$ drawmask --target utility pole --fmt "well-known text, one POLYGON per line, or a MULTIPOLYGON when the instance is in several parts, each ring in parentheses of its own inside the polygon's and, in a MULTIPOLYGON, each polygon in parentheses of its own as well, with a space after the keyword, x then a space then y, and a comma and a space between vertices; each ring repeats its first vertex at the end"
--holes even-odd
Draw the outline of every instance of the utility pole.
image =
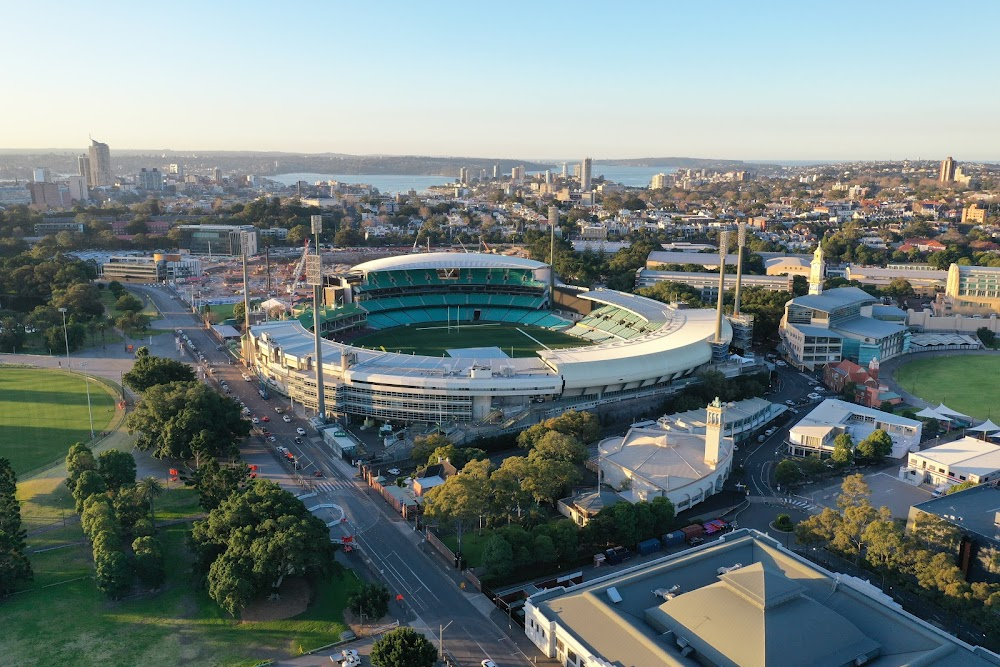
POLYGON ((248 273, 246 253, 246 249, 244 245, 241 252, 242 260, 242 267, 244 306, 244 326, 243 347, 243 356, 244 362, 251 370, 253 366, 252 359, 252 347, 250 343, 250 319, 249 315, 250 311, 248 273))
POLYGON ((316 251, 314 255, 308 256, 306 266, 307 282, 313 286, 313 313, 314 329, 315 359, 317 390, 317 403, 318 417, 321 421, 325 421, 326 417, 325 396, 322 363, 322 350, 321 321, 319 309, 320 305, 322 285, 322 263, 319 239, 322 231, 322 216, 314 214, 311 218, 311 228, 314 235, 316 251))

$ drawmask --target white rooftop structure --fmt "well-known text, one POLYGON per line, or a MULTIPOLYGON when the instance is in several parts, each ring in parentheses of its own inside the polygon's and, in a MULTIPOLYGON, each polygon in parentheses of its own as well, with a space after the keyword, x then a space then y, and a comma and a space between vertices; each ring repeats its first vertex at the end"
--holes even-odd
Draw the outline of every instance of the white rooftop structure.
POLYGON ((848 433, 856 444, 866 438, 876 429, 883 429, 893 441, 892 458, 900 458, 919 447, 922 431, 922 422, 837 399, 827 399, 818 405, 789 430, 790 447, 795 455, 832 452, 834 438, 841 433, 848 433))
POLYGON ((375 271, 435 269, 440 268, 513 268, 539 270, 548 268, 547 264, 529 259, 511 256, 476 253, 459 253, 433 252, 427 253, 395 256, 369 261, 356 265, 352 270, 365 274, 375 271))
POLYGON ((956 484, 967 481, 981 483, 1000 479, 1000 446, 988 441, 970 436, 966 436, 959 440, 935 446, 925 450, 910 453, 907 463, 907 470, 912 474, 923 475, 923 480, 936 484, 956 484))

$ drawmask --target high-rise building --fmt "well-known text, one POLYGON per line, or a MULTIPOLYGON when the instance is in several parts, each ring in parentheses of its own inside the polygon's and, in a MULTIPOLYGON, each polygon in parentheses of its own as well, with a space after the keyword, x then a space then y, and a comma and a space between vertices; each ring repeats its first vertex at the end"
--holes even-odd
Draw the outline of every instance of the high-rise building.
POLYGON ((955 175, 956 163, 950 155, 944 160, 943 160, 940 167, 939 178, 939 182, 951 182, 955 180, 955 175))
POLYGON ((494 179, 495 179, 499 178, 500 174, 500 165, 498 164, 494 164, 492 174, 494 179))
POLYGON ((526 171, 524 166, 518 166, 512 168, 512 180, 516 182, 522 182, 525 178, 526 171))
POLYGON ((92 140, 92 144, 89 151, 90 178, 88 184, 91 187, 110 187, 114 184, 111 165, 110 150, 107 144, 92 140))
POLYGON ((82 202, 89 199, 89 195, 86 178, 84 175, 78 176, 68 176, 67 181, 70 199, 75 201, 82 202))
POLYGON ((222 172, 220 168, 216 167, 213 171, 213 180, 215 184, 220 185, 222 184, 223 180, 222 172))
POLYGON ((563 162, 561 166, 561 178, 566 180, 567 176, 567 163, 563 162))
POLYGON ((55 183, 41 182, 34 182, 28 185, 31 194, 32 205, 42 208, 62 208, 62 201, 58 187, 55 183))
POLYGON ((91 181, 91 169, 89 156, 86 154, 82 154, 77 158, 78 162, 78 174, 85 178, 85 183, 89 185, 91 181))
POLYGON ((552 174, 551 170, 546 170, 544 173, 544 181, 547 185, 552 183, 552 174))
POLYGON ((162 191, 163 187, 163 182, 162 173, 155 168, 148 170, 143 167, 137 177, 137 185, 140 189, 157 192, 162 191))
POLYGON ((667 175, 664 173, 658 173, 652 177, 650 189, 654 190, 661 189, 665 189, 667 186, 667 175))
POLYGON ((47 183, 52 182, 51 173, 48 168, 35 168, 33 171, 33 181, 36 183, 47 183))
POLYGON ((175 163, 171 163, 168 167, 168 173, 177 175, 179 180, 183 181, 184 173, 184 166, 180 164, 175 163))
POLYGON ((581 186, 581 190, 588 193, 591 189, 592 171, 592 158, 586 157, 581 164, 580 180, 581 186))
POLYGON ((461 167, 459 171, 459 182, 463 184, 467 184, 470 180, 469 173, 469 167, 461 167))

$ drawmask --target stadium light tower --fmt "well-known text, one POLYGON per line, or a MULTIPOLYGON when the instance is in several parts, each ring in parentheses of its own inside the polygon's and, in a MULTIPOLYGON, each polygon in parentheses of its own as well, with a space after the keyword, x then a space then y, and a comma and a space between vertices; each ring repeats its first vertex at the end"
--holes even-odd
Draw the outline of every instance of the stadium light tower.
POLYGON ((722 230, 719 234, 719 253, 720 259, 716 321, 715 340, 716 344, 722 343, 723 298, 724 294, 725 266, 729 234, 727 230, 722 230))
POLYGON ((317 404, 318 418, 324 422, 326 417, 325 396, 322 363, 322 349, 321 326, 319 309, 322 285, 322 265, 319 238, 322 231, 322 215, 311 215, 311 230, 314 235, 316 252, 307 257, 306 270, 307 282, 313 286, 313 309, 315 356, 317 389, 317 404))
POLYGON ((738 223, 738 241, 737 248, 738 258, 734 299, 734 316, 740 316, 741 294, 741 285, 744 249, 746 238, 746 220, 743 220, 738 223))

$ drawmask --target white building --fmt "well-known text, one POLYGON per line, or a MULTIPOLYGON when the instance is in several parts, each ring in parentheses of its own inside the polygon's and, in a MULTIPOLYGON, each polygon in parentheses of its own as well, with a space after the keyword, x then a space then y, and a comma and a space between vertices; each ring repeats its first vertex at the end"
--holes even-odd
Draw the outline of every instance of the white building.
POLYGON ((703 501, 721 490, 731 470, 734 447, 732 439, 723 437, 723 415, 726 408, 717 400, 706 409, 704 434, 671 429, 659 422, 652 425, 632 427, 625 436, 606 439, 599 444, 599 466, 604 483, 615 489, 620 496, 631 502, 650 501, 657 497, 667 497, 680 512, 703 501))
POLYGON ((871 408, 836 399, 826 399, 789 430, 788 453, 793 456, 829 456, 833 451, 835 438, 842 433, 848 433, 855 444, 865 439, 876 429, 881 429, 889 435, 893 443, 891 458, 901 458, 908 452, 916 451, 920 443, 922 432, 922 422, 902 417, 871 408))
POLYGON ((970 436, 958 440, 940 445, 921 451, 911 452, 908 457, 906 468, 901 469, 900 477, 915 484, 928 483, 935 485, 953 485, 968 481, 979 484, 1000 479, 1000 447, 993 443, 970 436))

